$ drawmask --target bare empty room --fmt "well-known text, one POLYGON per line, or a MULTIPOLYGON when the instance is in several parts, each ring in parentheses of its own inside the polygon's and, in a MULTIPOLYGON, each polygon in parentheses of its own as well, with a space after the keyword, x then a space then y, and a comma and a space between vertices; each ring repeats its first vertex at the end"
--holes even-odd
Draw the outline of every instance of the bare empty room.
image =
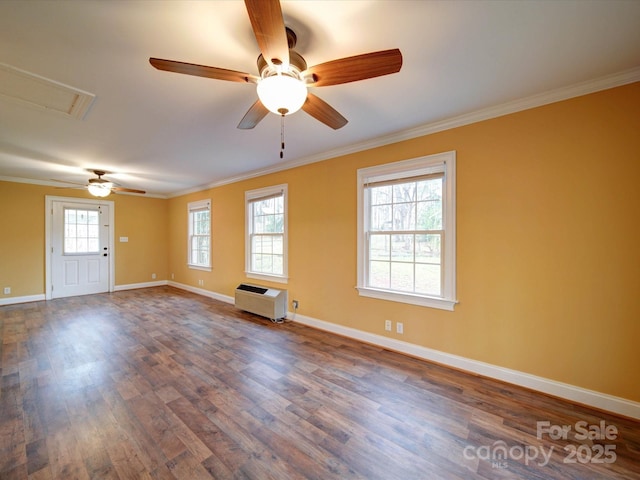
POLYGON ((257 1, 2 1, 0 10, 0 479, 433 479, 632 479, 640 477, 640 294, 640 188, 640 3, 636 1, 257 1))

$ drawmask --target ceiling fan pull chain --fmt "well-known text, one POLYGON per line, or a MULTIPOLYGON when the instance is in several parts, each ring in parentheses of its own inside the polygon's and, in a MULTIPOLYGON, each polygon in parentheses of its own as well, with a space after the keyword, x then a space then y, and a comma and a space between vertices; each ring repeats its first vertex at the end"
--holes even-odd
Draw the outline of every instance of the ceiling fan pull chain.
POLYGON ((281 114, 281 145, 280 158, 282 159, 284 154, 283 152, 285 148, 284 135, 284 126, 285 114, 281 114))

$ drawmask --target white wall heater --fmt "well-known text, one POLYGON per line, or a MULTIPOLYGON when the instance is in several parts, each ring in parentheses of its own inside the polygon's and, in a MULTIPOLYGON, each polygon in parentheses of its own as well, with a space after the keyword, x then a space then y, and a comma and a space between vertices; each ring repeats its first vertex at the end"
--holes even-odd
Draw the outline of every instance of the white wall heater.
POLYGON ((235 289, 235 306, 242 310, 269 318, 274 322, 280 322, 286 317, 287 301, 287 291, 255 285, 242 283, 235 289))

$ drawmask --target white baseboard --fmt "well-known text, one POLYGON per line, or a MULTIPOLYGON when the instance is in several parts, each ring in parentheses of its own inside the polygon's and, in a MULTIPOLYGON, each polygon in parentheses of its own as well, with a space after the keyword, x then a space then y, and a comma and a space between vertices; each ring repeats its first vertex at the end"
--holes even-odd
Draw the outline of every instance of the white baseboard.
MULTIPOLYGON (((5 305, 15 304, 47 300, 45 294, 18 297, 0 298, 0 306, 5 305)), ((122 285, 118 285, 114 286, 113 291, 120 291, 143 288, 162 286, 169 284, 165 279, 161 281, 147 282, 134 284, 122 285)))
POLYGON ((640 419, 640 403, 568 384, 510 369, 444 352, 375 334, 296 314, 293 320, 299 323, 381 347, 394 351, 461 370, 492 378, 585 405, 631 418, 640 419))
POLYGON ((0 299, 0 306, 7 305, 15 304, 32 302, 41 301, 45 300, 45 294, 38 294, 36 295, 4 298, 0 299))
POLYGON ((210 291, 203 289, 172 281, 169 281, 167 285, 177 288, 208 297, 217 300, 230 304, 234 304, 235 300, 234 297, 229 296, 210 291))
MULTIPOLYGON (((510 369, 428 348, 407 342, 363 331, 302 315, 289 312, 286 319, 318 329, 353 339, 425 360, 520 386, 577 403, 631 418, 640 420, 640 403, 622 398, 510 369)), ((172 286, 228 303, 234 304, 234 298, 205 290, 173 282, 167 283, 172 286)))
POLYGON ((145 282, 133 284, 115 285, 113 291, 120 291, 136 289, 154 287, 161 286, 165 286, 169 283, 165 280, 161 280, 159 281, 149 282, 145 282))

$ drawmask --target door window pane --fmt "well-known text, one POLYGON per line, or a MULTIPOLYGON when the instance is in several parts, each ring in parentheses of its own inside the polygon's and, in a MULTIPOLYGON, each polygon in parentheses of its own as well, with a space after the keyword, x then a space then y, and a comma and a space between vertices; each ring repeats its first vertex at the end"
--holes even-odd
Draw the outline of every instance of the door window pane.
POLYGON ((99 211, 95 210, 78 209, 64 208, 64 239, 63 243, 64 247, 64 254, 96 254, 100 252, 99 225, 99 211))

